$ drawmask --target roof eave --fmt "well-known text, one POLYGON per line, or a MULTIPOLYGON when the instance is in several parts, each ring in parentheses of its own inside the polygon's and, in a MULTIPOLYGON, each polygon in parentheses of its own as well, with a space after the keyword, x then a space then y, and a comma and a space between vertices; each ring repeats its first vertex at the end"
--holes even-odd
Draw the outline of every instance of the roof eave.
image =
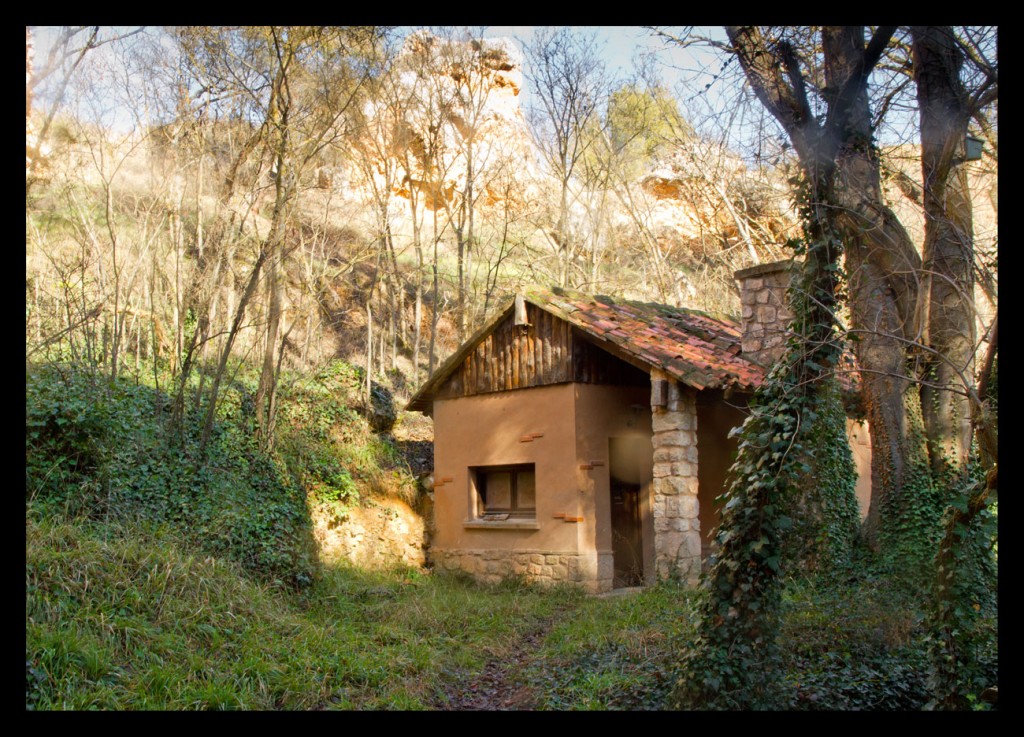
POLYGON ((438 367, 406 405, 405 410, 410 411, 419 411, 429 415, 431 413, 435 393, 443 382, 447 380, 467 355, 475 349, 483 339, 487 337, 514 309, 515 300, 511 304, 491 321, 477 331, 456 351, 438 367))

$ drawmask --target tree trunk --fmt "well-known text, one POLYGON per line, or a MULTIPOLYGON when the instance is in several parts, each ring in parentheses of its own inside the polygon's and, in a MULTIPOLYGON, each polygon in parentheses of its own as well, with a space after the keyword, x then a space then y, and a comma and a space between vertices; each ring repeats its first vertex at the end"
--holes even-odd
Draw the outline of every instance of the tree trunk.
POLYGON ((834 166, 838 175, 830 206, 836 209, 835 222, 845 236, 851 297, 850 302, 855 348, 863 379, 863 393, 871 426, 872 450, 872 501, 864 531, 871 542, 878 528, 881 507, 901 490, 908 452, 905 400, 909 385, 905 371, 906 341, 912 330, 919 260, 904 229, 882 200, 877 156, 871 145, 871 116, 865 80, 896 28, 880 26, 866 47, 862 26, 823 27, 821 34, 827 88, 832 92, 823 123, 812 113, 797 53, 787 40, 771 43, 754 27, 729 27, 726 31, 756 95, 786 130, 809 178, 814 181, 834 166))
POLYGON ((964 62, 951 27, 917 26, 911 28, 914 76, 920 113, 921 148, 925 237, 923 252, 923 285, 920 296, 921 341, 934 352, 925 354, 921 402, 931 468, 937 474, 948 464, 959 467, 967 461, 971 441, 970 408, 963 381, 972 379, 976 335, 973 305, 974 263, 972 210, 964 154, 964 145, 968 121, 967 96, 959 75, 964 62))

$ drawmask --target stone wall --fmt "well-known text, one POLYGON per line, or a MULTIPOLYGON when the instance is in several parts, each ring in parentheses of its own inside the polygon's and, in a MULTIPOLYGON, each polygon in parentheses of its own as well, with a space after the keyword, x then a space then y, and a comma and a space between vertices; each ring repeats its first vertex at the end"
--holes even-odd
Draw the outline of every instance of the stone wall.
POLYGON ((696 393, 658 370, 651 372, 652 385, 653 473, 653 516, 655 539, 655 566, 657 579, 678 578, 695 586, 701 569, 701 539, 699 518, 697 424, 696 393), (662 404, 656 382, 667 382, 667 400, 662 404))
POLYGON ((744 357, 757 361, 766 366, 773 364, 783 353, 788 334, 787 328, 793 316, 787 305, 786 296, 792 273, 796 266, 791 260, 760 265, 737 271, 734 276, 740 284, 742 311, 742 353, 744 357))
POLYGON ((589 593, 600 593, 612 590, 613 572, 613 559, 611 554, 589 554, 561 553, 539 550, 522 550, 512 552, 498 549, 458 550, 451 551, 431 549, 431 557, 435 570, 452 572, 463 571, 482 583, 496 583, 510 576, 520 576, 527 582, 549 585, 569 583, 580 587, 589 593))
POLYGON ((387 568, 397 565, 420 567, 425 564, 426 531, 423 513, 414 509, 401 499, 391 498, 367 499, 365 504, 349 509, 342 518, 328 508, 312 509, 315 538, 318 544, 321 560, 326 563, 346 560, 365 568, 387 568))

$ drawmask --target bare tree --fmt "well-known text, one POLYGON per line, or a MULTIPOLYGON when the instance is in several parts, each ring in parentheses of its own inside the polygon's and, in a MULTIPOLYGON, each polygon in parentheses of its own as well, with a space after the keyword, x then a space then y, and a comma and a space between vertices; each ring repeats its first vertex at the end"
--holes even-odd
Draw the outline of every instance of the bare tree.
MULTIPOLYGON (((260 123, 261 136, 243 149, 243 154, 255 153, 259 162, 267 162, 268 169, 262 171, 271 182, 272 202, 269 228, 262 238, 249 283, 258 283, 266 267, 266 325, 261 376, 256 398, 256 417, 263 446, 271 446, 276 408, 276 388, 284 347, 282 336, 285 261, 296 245, 287 241, 291 212, 303 178, 332 139, 341 134, 340 121, 355 98, 370 67, 349 64, 354 55, 371 53, 377 30, 351 27, 257 27, 236 29, 185 29, 180 33, 188 48, 188 60, 201 71, 205 87, 216 90, 217 95, 241 98, 248 116, 260 123)), ((221 366, 215 379, 208 423, 212 420, 219 378, 231 349, 234 333, 232 329, 222 351, 221 366)), ((244 298, 235 308, 234 326, 239 324, 248 302, 244 298)), ((247 286, 242 296, 255 293, 247 286)))
POLYGON ((921 394, 922 408, 933 471, 940 472, 945 464, 965 465, 972 441, 970 400, 960 385, 962 376, 972 376, 977 344, 973 303, 975 259, 971 201, 966 168, 965 143, 971 118, 997 97, 997 73, 993 62, 984 61, 984 51, 975 45, 969 46, 976 79, 970 91, 962 81, 966 43, 948 26, 911 26, 913 71, 920 111, 921 155, 925 233, 923 247, 922 286, 919 298, 921 342, 933 351, 925 355, 921 394))
POLYGON ((605 94, 605 70, 596 50, 596 34, 579 34, 574 28, 538 28, 526 49, 527 75, 533 86, 532 102, 528 111, 528 120, 548 173, 555 183, 554 223, 549 235, 557 263, 556 283, 564 287, 569 286, 572 265, 582 248, 572 223, 578 180, 582 174, 585 158, 601 140, 601 108, 605 94))

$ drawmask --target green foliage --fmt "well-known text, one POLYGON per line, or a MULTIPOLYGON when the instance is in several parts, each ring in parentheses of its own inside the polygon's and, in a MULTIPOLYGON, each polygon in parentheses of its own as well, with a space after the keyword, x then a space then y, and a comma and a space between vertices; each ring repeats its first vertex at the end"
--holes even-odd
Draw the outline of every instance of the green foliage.
POLYGON ((941 519, 951 492, 958 484, 955 472, 950 464, 942 474, 933 474, 925 450, 925 435, 918 393, 908 392, 906 403, 907 415, 910 426, 907 432, 908 441, 904 456, 907 466, 902 487, 883 498, 880 512, 879 545, 883 563, 898 574, 923 583, 930 583, 934 570, 934 560, 941 534, 941 519))
POLYGON ((929 684, 932 697, 928 708, 967 709, 982 690, 997 683, 997 622, 995 541, 997 532, 996 513, 992 506, 983 504, 973 512, 971 507, 978 502, 971 496, 986 483, 977 473, 964 488, 958 491, 945 515, 943 526, 945 533, 938 548, 929 619, 928 652, 931 666, 929 684))
POLYGON ((820 411, 814 419, 805 441, 809 471, 800 482, 798 496, 792 512, 793 524, 784 541, 784 563, 790 568, 799 567, 811 572, 825 573, 847 567, 860 528, 860 514, 855 491, 857 475, 846 431, 846 415, 840 396, 838 383, 831 381, 822 385, 819 401, 820 411))
POLYGON ((807 577, 788 581, 783 596, 781 637, 788 708, 798 710, 918 710, 928 700, 927 665, 924 619, 925 601, 920 590, 906 586, 892 577, 869 574, 870 567, 859 565, 857 574, 841 577, 807 577))
MULTIPOLYGON (((277 450, 295 483, 306 491, 312 504, 328 505, 339 515, 369 494, 393 494, 412 502, 416 494, 415 481, 400 454, 388 438, 372 432, 373 424, 354 408, 361 406, 364 374, 362 369, 336 359, 310 377, 285 376, 280 392, 281 401, 277 450)), ((393 399, 387 389, 373 382, 372 393, 381 413, 391 417, 390 424, 394 423, 395 412, 393 399)))
POLYGON ((609 96, 607 115, 613 149, 618 153, 628 151, 637 166, 656 157, 669 143, 680 140, 692 135, 692 129, 680 113, 677 100, 669 91, 661 87, 644 89, 634 84, 623 85, 609 96))
MULTIPOLYGON (((685 708, 730 709, 774 709, 783 704, 778 643, 780 578, 785 562, 784 540, 795 524, 793 516, 813 470, 814 457, 810 450, 825 440, 846 443, 845 433, 836 430, 834 389, 827 388, 841 351, 835 328, 835 308, 843 275, 838 263, 843 243, 813 205, 828 200, 827 192, 813 192, 807 187, 800 190, 800 205, 804 223, 804 238, 796 244, 805 261, 789 290, 793 334, 781 359, 774 365, 753 399, 751 413, 740 430, 737 458, 730 472, 717 538, 718 552, 701 582, 706 591, 700 611, 700 633, 693 649, 683 656, 683 673, 676 691, 676 705, 685 708), (827 415, 827 425, 818 421, 827 415)), ((839 493, 849 494, 850 488, 839 488, 839 493)))
POLYGON ((203 414, 201 406, 188 410, 184 435, 175 442, 167 429, 170 401, 164 393, 118 380, 100 379, 73 365, 48 365, 30 368, 26 382, 26 498, 35 514, 169 524, 181 530, 203 549, 233 559, 266 578, 298 586, 310 584, 316 570, 316 554, 303 490, 291 483, 273 459, 260 452, 247 426, 246 391, 235 389, 226 393, 212 441, 204 458, 198 450, 203 414))

